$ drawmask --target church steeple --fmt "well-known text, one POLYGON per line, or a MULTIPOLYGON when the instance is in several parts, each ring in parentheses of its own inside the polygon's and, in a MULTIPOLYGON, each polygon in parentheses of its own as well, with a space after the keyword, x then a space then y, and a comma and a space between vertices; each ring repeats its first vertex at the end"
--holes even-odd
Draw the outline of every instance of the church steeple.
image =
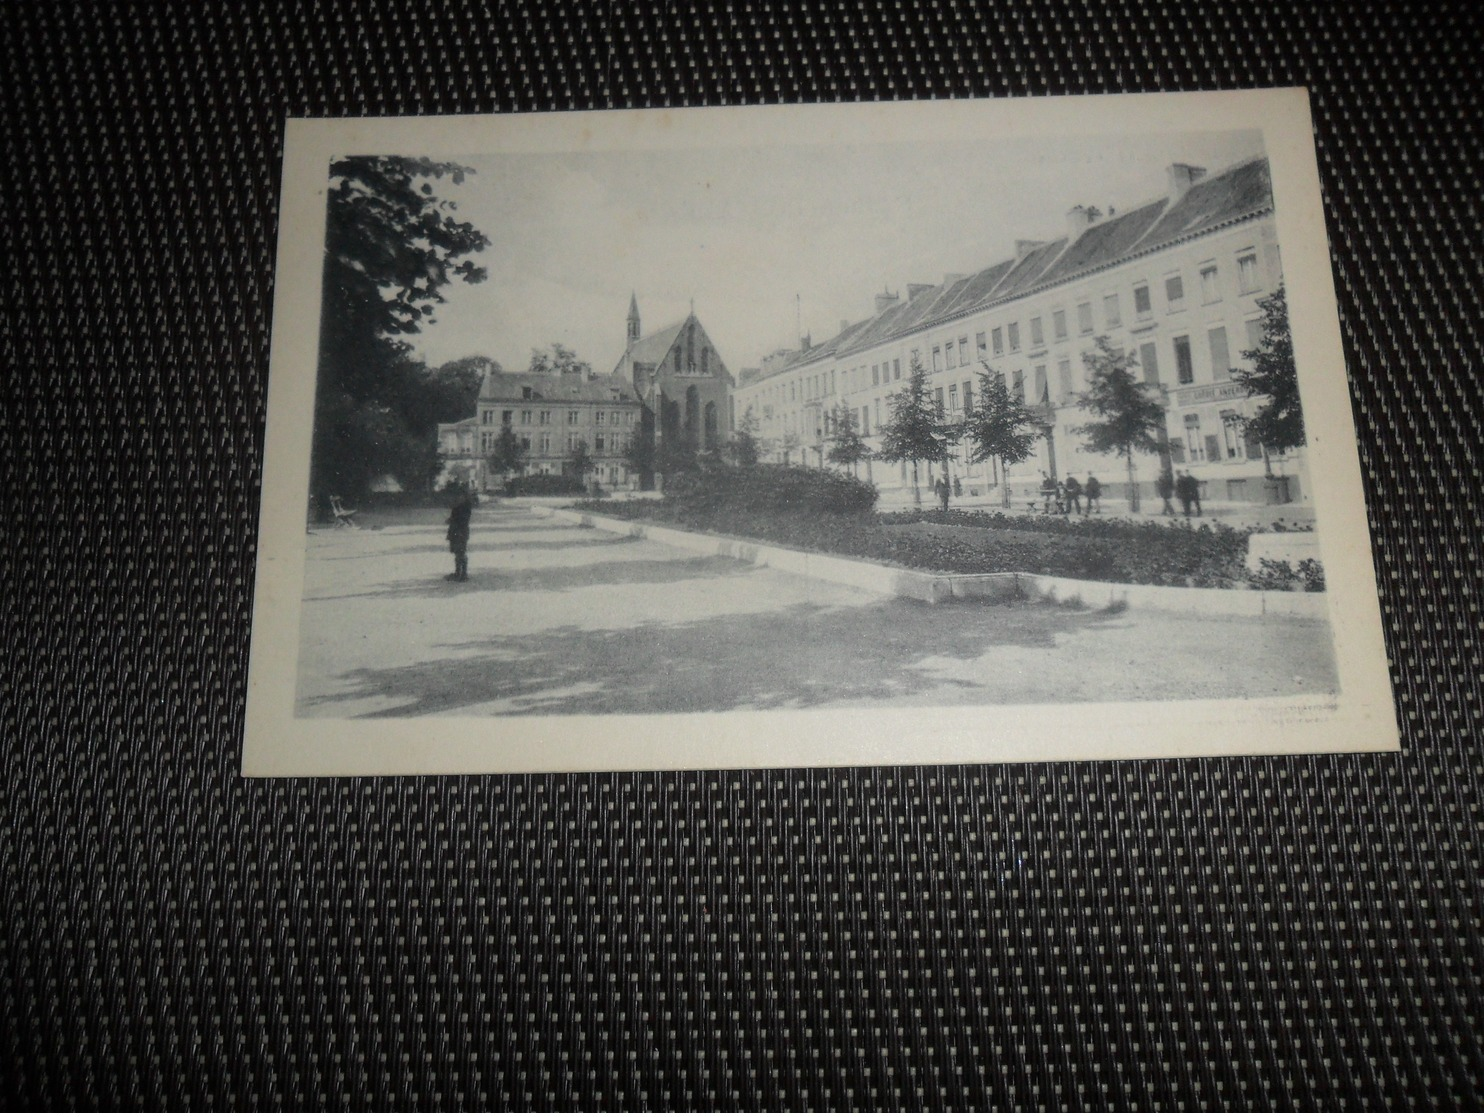
POLYGON ((640 317, 635 293, 631 293, 631 303, 627 317, 627 344, 631 345, 639 339, 641 335, 640 317))

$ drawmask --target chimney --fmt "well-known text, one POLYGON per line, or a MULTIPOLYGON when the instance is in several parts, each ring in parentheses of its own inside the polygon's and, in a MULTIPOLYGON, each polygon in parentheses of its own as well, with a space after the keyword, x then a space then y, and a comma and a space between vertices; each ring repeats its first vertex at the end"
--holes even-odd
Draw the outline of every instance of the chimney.
POLYGON ((961 281, 965 278, 965 273, 946 273, 943 280, 943 285, 945 288, 961 281))
POLYGON ((875 313, 878 315, 896 306, 900 301, 899 295, 886 290, 875 296, 875 313))
POLYGON ((1044 241, 1016 239, 1015 244, 1015 261, 1018 263, 1034 250, 1044 245, 1044 241))
POLYGON ((1207 169, 1187 164, 1175 163, 1167 167, 1168 189, 1171 203, 1177 202, 1187 193, 1192 185, 1204 178, 1207 169))
POLYGON ((1067 213, 1067 224, 1069 240, 1075 241, 1083 231, 1091 225, 1093 220, 1090 210, 1086 206, 1078 205, 1071 208, 1067 213))
POLYGON ((907 286, 907 297, 909 302, 914 300, 924 293, 933 289, 933 285, 929 284, 921 284, 909 283, 907 286))
POLYGON ((812 346, 812 335, 806 334, 800 338, 800 348, 803 350, 809 350, 812 346))

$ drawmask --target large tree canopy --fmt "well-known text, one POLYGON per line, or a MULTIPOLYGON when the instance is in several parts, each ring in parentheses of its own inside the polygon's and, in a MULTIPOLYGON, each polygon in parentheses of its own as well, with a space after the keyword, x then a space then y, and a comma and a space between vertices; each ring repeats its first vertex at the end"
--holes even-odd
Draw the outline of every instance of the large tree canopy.
POLYGON ((1112 347, 1105 336, 1097 336, 1094 351, 1083 355, 1089 374, 1089 389, 1080 395, 1080 404, 1095 417, 1075 430, 1086 438, 1084 448, 1098 454, 1114 453, 1125 459, 1127 469, 1130 511, 1139 511, 1139 499, 1133 456, 1136 452, 1160 453, 1165 447, 1165 406, 1163 398, 1153 386, 1140 382, 1135 373, 1137 362, 1132 354, 1112 347))
POLYGON ((403 336, 417 333, 443 299, 442 291, 451 281, 480 282, 486 271, 466 258, 488 246, 488 239, 470 224, 454 219, 455 203, 437 197, 433 184, 444 178, 460 183, 469 170, 455 164, 395 156, 356 156, 335 160, 330 168, 320 344, 311 486, 320 494, 360 495, 376 477, 390 473, 405 485, 422 487, 436 469, 436 423, 464 417, 444 413, 465 397, 461 377, 431 373, 413 358, 403 336))

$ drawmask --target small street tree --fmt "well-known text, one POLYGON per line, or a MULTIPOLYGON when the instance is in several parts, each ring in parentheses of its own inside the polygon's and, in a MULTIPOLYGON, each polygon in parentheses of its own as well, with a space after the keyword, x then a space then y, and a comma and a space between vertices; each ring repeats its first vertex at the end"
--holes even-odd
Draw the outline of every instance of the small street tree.
POLYGON ((1132 354, 1113 349, 1104 335, 1096 338, 1094 351, 1083 355, 1089 371, 1089 389, 1078 397, 1081 406, 1096 418, 1074 429, 1086 438, 1084 448, 1098 454, 1115 453, 1126 461, 1130 511, 1137 512, 1140 506, 1133 456, 1135 452, 1160 453, 1165 443, 1165 407, 1162 394, 1156 387, 1140 382, 1135 373, 1136 362, 1132 354))
POLYGON ((567 471, 579 481, 583 481, 587 475, 594 467, 595 463, 589 452, 586 440, 579 439, 567 460, 566 465, 567 471))
POLYGON ((757 433, 759 429, 759 422, 752 408, 748 406, 727 444, 725 455, 732 464, 746 469, 757 465, 761 457, 762 449, 757 433))
POLYGON ((948 425, 942 419, 927 386, 926 373, 919 359, 914 357, 911 362, 909 379, 901 390, 889 397, 889 420, 881 429, 882 447, 876 456, 884 462, 911 462, 914 505, 921 508, 921 497, 918 463, 924 461, 931 463, 942 462, 947 456, 951 439, 948 425))
POLYGON ((487 457, 487 463, 490 470, 499 475, 519 473, 525 466, 527 454, 524 444, 509 426, 504 426, 500 431, 487 457))
POLYGON ((854 410, 837 404, 830 414, 830 448, 826 456, 829 462, 849 469, 853 476, 857 474, 856 465, 871 457, 871 451, 860 435, 854 410))
MULTIPOLYGON (((979 374, 979 392, 976 402, 966 415, 962 425, 963 436, 970 444, 969 460, 976 464, 998 458, 1002 480, 1006 475, 1006 466, 1024 461, 1030 457, 1043 429, 1034 413, 1010 391, 1003 376, 981 360, 982 370, 979 374)), ((1011 505, 1007 478, 1001 486, 1003 506, 1011 505)))
POLYGON ((558 342, 554 342, 549 350, 533 348, 529 368, 530 373, 538 375, 573 375, 587 378, 593 372, 590 363, 577 357, 576 353, 558 342))
POLYGON ((1246 434, 1262 445, 1267 472, 1271 476, 1269 452, 1281 454, 1305 444, 1306 437, 1284 287, 1280 285, 1272 294, 1257 302, 1262 311, 1262 336, 1256 348, 1244 350, 1241 356, 1253 366, 1249 369, 1232 368, 1231 378, 1246 390, 1249 397, 1265 397, 1267 401, 1245 425, 1246 434))

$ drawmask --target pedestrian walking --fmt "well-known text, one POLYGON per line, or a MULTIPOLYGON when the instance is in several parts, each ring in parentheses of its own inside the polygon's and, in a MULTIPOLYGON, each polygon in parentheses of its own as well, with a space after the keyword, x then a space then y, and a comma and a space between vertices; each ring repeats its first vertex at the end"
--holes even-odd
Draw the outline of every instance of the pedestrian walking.
POLYGON ((1183 513, 1186 518, 1190 518, 1192 514, 1192 506, 1196 509, 1195 514, 1199 515, 1199 484, 1190 473, 1182 471, 1176 481, 1176 494, 1181 502, 1183 513))
POLYGON ((454 572, 446 576, 446 580, 463 582, 467 581, 468 573, 467 551, 470 534, 470 523, 472 512, 472 496, 468 489, 462 489, 450 511, 446 537, 455 562, 454 572))
POLYGON ((1156 482, 1156 490, 1163 502, 1162 514, 1168 516, 1175 516, 1175 510, 1171 499, 1176 489, 1176 481, 1172 470, 1166 469, 1161 471, 1156 482))
POLYGON ((1049 514, 1058 498, 1057 490, 1059 484, 1050 476, 1043 471, 1043 480, 1040 487, 1043 503, 1043 513, 1049 514))
POLYGON ((1083 488, 1086 499, 1086 508, 1088 515, 1093 511, 1096 504, 1097 513, 1101 513, 1100 499, 1102 488, 1101 484, 1095 476, 1090 474, 1083 488))
POLYGON ((1081 499, 1082 487, 1079 481, 1069 473, 1064 484, 1065 504, 1065 512, 1069 514, 1074 511, 1081 515, 1082 512, 1082 503, 1081 499))

